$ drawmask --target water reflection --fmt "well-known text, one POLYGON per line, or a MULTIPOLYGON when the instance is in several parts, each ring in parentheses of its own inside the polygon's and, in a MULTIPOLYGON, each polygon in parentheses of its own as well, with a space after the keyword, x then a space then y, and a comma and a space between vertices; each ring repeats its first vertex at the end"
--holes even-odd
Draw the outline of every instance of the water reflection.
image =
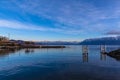
POLYGON ((82 56, 83 62, 88 62, 88 53, 82 53, 82 56))
POLYGON ((26 54, 33 53, 34 53, 34 49, 30 49, 29 48, 25 49, 25 51, 26 54))
POLYGON ((0 49, 0 57, 6 56, 10 54, 12 54, 20 50, 21 49, 15 49, 11 50, 5 49, 0 49))
POLYGON ((100 57, 100 58, 102 61, 106 61, 106 54, 101 52, 100 57))
MULTIPOLYGON (((91 52, 95 50, 96 50, 98 51, 96 52, 100 51, 98 55, 100 56, 100 60, 105 61, 106 61, 106 59, 107 55, 105 54, 104 53, 108 51, 110 51, 108 50, 112 48, 110 46, 102 45, 96 46, 98 47, 94 46, 94 47, 86 45, 84 45, 80 48, 82 52, 81 56, 82 58, 82 62, 88 62, 91 57, 90 51, 91 52), (94 50, 91 49, 95 48, 94 49, 94 50), (99 50, 97 50, 97 49, 98 49, 99 50), (89 55, 90 55, 90 56, 89 57, 89 55)), ((12 50, 6 50, 2 49, 4 50, 0 50, 0 57, 2 57, 6 56, 10 54, 12 54, 16 52, 21 50, 22 49, 18 49, 14 50, 16 49, 12 50)), ((28 48, 23 50, 25 54, 35 53, 36 50, 34 49, 28 48)), ((50 50, 51 49, 43 49, 48 51, 47 52, 48 54, 49 50, 52 51, 51 50, 57 50, 55 51, 60 52, 56 49, 52 49, 50 50)), ((62 53, 66 52, 64 50, 66 49, 61 48, 62 53)), ((115 49, 119 48, 120 47, 116 47, 115 49)), ((69 48, 67 49, 71 49, 73 48, 69 48)), ((19 54, 21 54, 20 52, 19 54)))
POLYGON ((9 55, 9 60, 8 58, 0 58, 0 80, 119 80, 120 78, 120 67, 120 63, 103 53, 105 52, 109 49, 111 49, 111 47, 102 45, 103 46, 89 46, 85 45, 83 46, 70 46, 70 48, 58 49, 29 49, 31 48, 20 50, 22 51, 17 50, 13 51, 3 50, 5 51, 0 51, 0 57, 2 54, 2 56, 6 54, 7 55, 9 55), (13 55, 11 55, 9 54, 13 54, 13 55), (16 53, 14 54, 12 53, 16 53), (20 52, 17 52, 18 51, 20 52), (32 54, 33 53, 35 54, 32 54), (28 54, 30 55, 27 55, 28 54), (22 56, 19 56, 20 55, 22 56))

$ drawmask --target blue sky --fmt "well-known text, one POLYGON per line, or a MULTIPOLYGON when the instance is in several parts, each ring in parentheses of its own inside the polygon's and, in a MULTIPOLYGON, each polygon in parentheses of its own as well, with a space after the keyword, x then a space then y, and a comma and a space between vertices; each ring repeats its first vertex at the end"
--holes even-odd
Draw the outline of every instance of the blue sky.
POLYGON ((120 0, 0 0, 0 35, 2 35, 7 36, 8 34, 12 35, 10 37, 13 39, 32 40, 39 41, 44 40, 57 41, 55 40, 70 41, 79 41, 83 40, 87 38, 101 37, 106 36, 115 36, 120 35, 120 0))

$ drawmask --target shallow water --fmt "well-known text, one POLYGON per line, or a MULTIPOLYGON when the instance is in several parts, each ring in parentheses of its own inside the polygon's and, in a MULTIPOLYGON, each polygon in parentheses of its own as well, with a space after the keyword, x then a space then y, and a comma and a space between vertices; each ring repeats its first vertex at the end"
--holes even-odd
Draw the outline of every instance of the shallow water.
MULTIPOLYGON (((100 46, 88 46, 88 54, 83 52, 82 50, 82 46, 67 46, 67 48, 53 49, 33 49, 25 50, 25 49, 14 52, 4 54, 0 54, 0 80, 120 80, 120 61, 117 60, 106 55, 101 53, 100 48, 100 46)), ((120 48, 120 46, 106 46, 106 50, 107 52, 120 48)))

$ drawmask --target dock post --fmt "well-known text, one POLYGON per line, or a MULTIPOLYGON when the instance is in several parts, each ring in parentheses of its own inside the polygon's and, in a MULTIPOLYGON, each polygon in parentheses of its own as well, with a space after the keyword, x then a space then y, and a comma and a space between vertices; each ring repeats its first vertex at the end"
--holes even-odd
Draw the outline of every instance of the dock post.
POLYGON ((106 46, 105 45, 101 45, 100 48, 101 53, 105 53, 106 51, 106 46))
POLYGON ((101 45, 100 48, 100 59, 105 61, 106 59, 106 53, 105 55, 106 51, 106 46, 105 45, 101 45))
POLYGON ((83 62, 88 62, 88 47, 89 46, 85 45, 83 46, 82 47, 82 56, 83 62))

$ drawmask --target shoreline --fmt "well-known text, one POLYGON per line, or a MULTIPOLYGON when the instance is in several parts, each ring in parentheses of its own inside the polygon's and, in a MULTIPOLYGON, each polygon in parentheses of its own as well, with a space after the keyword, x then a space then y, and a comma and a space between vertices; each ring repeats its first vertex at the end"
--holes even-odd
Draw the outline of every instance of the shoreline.
POLYGON ((12 50, 19 49, 32 48, 63 48, 67 47, 63 45, 39 45, 34 42, 28 41, 18 42, 20 41, 16 42, 18 41, 11 41, 7 40, 5 41, 0 41, 0 49, 12 50))

